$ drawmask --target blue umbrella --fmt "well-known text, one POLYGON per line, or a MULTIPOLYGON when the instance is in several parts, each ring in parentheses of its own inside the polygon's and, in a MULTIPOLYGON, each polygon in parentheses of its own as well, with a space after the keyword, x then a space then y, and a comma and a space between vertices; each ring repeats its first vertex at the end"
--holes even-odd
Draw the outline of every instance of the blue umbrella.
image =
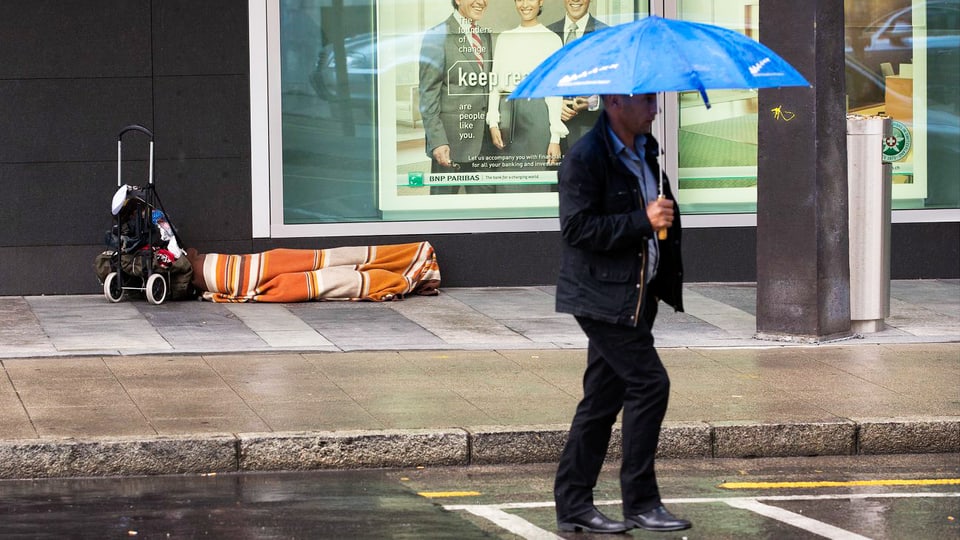
POLYGON ((576 95, 611 94, 634 94, 697 90, 709 109, 710 105, 706 89, 744 89, 810 85, 799 72, 766 46, 744 35, 718 26, 649 16, 636 21, 598 30, 568 44, 546 59, 525 78, 510 95, 510 99, 576 95))

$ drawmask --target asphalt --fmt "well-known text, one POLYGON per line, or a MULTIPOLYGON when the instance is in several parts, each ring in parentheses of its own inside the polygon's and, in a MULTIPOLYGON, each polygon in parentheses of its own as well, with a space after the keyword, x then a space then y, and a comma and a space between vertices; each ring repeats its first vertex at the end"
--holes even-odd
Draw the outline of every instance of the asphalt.
MULTIPOLYGON (((136 298, 113 304, 100 295, 0 297, 0 478, 118 475, 549 462, 557 458, 580 393, 586 341, 572 317, 553 312, 553 287, 443 288, 439 295, 384 303, 324 302, 277 305, 184 301, 153 305, 136 298)), ((775 341, 756 338, 756 288, 754 283, 696 283, 685 286, 685 314, 662 308, 654 331, 659 351, 672 379, 671 398, 659 448, 661 458, 886 454, 960 451, 960 280, 910 280, 891 283, 890 313, 882 330, 831 342, 775 341)), ((613 443, 610 458, 619 457, 613 443)))

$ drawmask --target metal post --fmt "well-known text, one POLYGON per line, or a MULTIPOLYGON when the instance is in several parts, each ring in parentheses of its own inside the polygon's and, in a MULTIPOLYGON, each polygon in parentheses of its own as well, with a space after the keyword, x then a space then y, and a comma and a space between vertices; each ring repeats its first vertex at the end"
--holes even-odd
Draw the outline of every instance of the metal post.
POLYGON ((889 316, 890 292, 890 249, 892 164, 883 162, 883 139, 891 134, 891 119, 887 117, 851 115, 847 117, 847 143, 848 165, 850 293, 851 330, 859 333, 878 332, 884 328, 884 319, 889 316))

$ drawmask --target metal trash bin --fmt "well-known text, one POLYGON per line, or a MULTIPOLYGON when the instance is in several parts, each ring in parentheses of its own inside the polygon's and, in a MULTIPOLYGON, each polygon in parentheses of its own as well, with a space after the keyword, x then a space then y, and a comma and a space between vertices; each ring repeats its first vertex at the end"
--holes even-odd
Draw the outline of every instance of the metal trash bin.
POLYGON ((847 144, 848 166, 850 300, 851 331, 858 333, 878 332, 885 327, 884 319, 889 316, 890 294, 890 246, 892 183, 892 164, 884 162, 882 154, 884 139, 892 135, 890 117, 849 115, 847 119, 847 144))

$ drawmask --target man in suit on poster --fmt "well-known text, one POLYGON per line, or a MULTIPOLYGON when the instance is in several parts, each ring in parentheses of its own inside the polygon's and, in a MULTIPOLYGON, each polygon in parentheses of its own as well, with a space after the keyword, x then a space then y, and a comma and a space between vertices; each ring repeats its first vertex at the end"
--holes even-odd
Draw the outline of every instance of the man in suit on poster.
MULTIPOLYGON (((431 161, 431 173, 476 171, 477 158, 490 143, 485 121, 488 97, 492 54, 492 40, 489 30, 478 25, 487 8, 488 0, 450 0, 454 11, 445 21, 427 30, 422 41, 419 66, 419 86, 420 108, 425 134, 425 150, 431 161)), ((431 186, 431 194, 446 194, 460 192, 460 186, 431 186)), ((466 193, 494 192, 495 186, 465 186, 466 193)))
MULTIPOLYGON (((593 127, 599 116, 601 101, 598 95, 592 96, 569 96, 563 99, 562 118, 570 133, 561 141, 562 154, 566 154, 570 147, 593 127)), ((598 20, 589 13, 590 0, 564 0, 566 15, 561 19, 549 25, 549 29, 559 35, 565 45, 570 42, 598 29, 608 27, 605 23, 598 20)))

